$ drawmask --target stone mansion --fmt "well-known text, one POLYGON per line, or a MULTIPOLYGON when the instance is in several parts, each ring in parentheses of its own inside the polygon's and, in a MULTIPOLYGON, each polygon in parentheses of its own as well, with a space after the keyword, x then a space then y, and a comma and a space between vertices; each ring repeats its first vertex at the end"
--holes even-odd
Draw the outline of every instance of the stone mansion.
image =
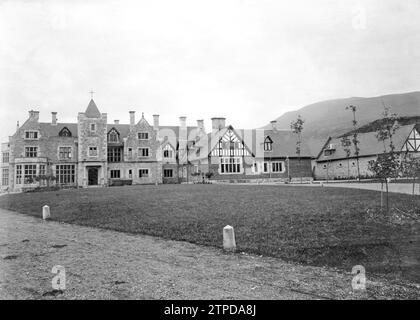
POLYGON ((179 117, 179 126, 162 126, 159 122, 159 115, 153 115, 153 124, 149 123, 143 115, 136 122, 134 110, 129 112, 130 124, 108 123, 107 114, 101 113, 92 98, 84 112, 78 114, 77 123, 61 123, 57 121, 57 113, 53 111, 51 121, 47 123, 39 122, 39 111, 29 111, 29 117, 2 146, 1 179, 1 190, 18 191, 27 188, 53 184, 75 187, 102 186, 125 184, 185 183, 204 179, 221 180, 266 178, 283 180, 303 177, 312 179, 311 156, 303 144, 300 156, 296 157, 296 135, 289 131, 277 130, 275 121, 271 130, 236 130, 230 125, 225 125, 225 118, 212 118, 212 130, 208 134, 205 129, 203 120, 197 120, 196 126, 187 126, 185 117, 179 117))

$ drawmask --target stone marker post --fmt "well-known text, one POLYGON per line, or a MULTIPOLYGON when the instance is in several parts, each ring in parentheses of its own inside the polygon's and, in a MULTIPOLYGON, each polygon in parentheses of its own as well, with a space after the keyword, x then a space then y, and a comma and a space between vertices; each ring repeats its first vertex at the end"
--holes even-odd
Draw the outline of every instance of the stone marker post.
POLYGON ((48 205, 44 205, 46 206, 43 206, 42 211, 42 218, 45 220, 50 218, 50 207, 48 205))
POLYGON ((231 226, 228 225, 223 228, 223 246, 224 250, 234 252, 236 249, 236 244, 235 239, 234 230, 232 226, 231 226))

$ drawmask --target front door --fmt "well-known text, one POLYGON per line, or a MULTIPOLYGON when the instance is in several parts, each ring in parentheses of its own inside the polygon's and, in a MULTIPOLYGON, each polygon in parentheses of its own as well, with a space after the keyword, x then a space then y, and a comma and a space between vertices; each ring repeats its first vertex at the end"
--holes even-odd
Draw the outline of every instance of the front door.
POLYGON ((88 185, 98 185, 98 169, 96 168, 89 168, 88 171, 88 185))

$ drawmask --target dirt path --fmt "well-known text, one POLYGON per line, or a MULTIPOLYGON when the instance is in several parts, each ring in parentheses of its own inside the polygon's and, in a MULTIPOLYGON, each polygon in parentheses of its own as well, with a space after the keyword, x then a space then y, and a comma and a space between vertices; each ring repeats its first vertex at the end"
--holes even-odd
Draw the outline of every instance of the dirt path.
MULTIPOLYGON (((381 189, 381 183, 327 183, 323 182, 324 187, 333 187, 352 188, 380 191, 381 189)), ((399 193, 412 194, 412 184, 408 183, 389 183, 389 192, 399 193)), ((420 194, 420 190, 417 183, 415 189, 415 194, 418 195, 420 194)), ((385 192, 385 185, 384 190, 385 192)))
POLYGON ((201 299, 298 299, 387 298, 420 298, 419 287, 413 284, 389 284, 384 280, 368 279, 366 292, 353 291, 351 285, 352 274, 328 269, 290 264, 277 259, 240 254, 225 254, 221 249, 199 246, 183 242, 171 241, 140 235, 135 235, 53 222, 45 222, 40 219, 0 209, 0 299, 201 299), (66 289, 61 293, 52 291, 51 280, 55 275, 50 271, 54 265, 64 266, 66 271, 66 289))

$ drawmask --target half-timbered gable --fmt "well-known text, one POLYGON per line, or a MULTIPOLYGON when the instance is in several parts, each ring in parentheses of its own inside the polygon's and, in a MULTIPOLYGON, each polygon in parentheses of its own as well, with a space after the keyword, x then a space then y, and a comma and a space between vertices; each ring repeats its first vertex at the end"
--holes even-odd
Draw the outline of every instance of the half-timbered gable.
POLYGON ((407 152, 419 152, 420 150, 420 134, 419 132, 420 126, 417 126, 413 128, 413 129, 410 133, 402 149, 402 151, 407 152))

